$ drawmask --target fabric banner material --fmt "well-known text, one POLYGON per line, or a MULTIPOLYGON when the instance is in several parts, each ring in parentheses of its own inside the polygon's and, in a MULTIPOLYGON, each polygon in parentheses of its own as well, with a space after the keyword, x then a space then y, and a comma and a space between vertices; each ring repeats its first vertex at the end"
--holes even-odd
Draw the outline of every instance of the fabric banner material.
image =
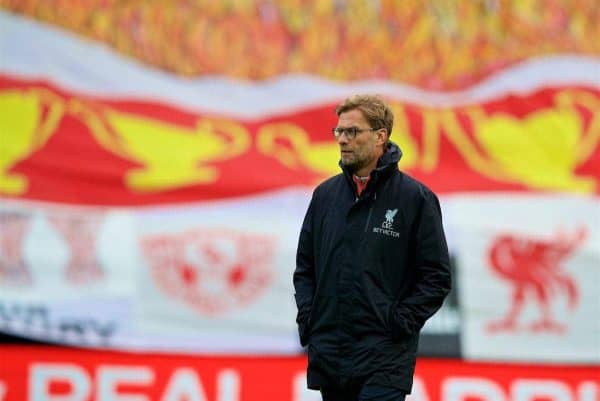
MULTIPOLYGON (((19 143, 8 142, 0 160, 0 188, 5 196, 63 203, 101 205, 126 205, 167 204, 238 197, 295 186, 312 187, 338 172, 339 151, 330 131, 335 124, 334 104, 326 103, 252 121, 206 113, 195 113, 156 102, 145 101, 93 99, 41 82, 3 76, 0 71, 0 108, 6 128, 19 138, 19 143), (70 171, 75 165, 88 166, 72 174, 44 174, 48 168, 58 172, 70 171)), ((405 155, 399 164, 403 169, 442 193, 465 191, 560 191, 597 195, 600 189, 597 183, 600 169, 600 90, 592 87, 573 88, 545 87, 518 97, 503 94, 476 105, 432 108, 402 101, 392 102, 396 120, 391 139, 399 143, 405 155), (552 131, 552 141, 545 136, 552 131)))
POLYGON ((475 197, 455 196, 447 202, 454 224, 458 227, 455 238, 458 249, 469 250, 461 253, 459 281, 462 306, 462 349, 466 358, 496 360, 529 360, 562 361, 575 360, 600 363, 600 307, 598 292, 600 281, 600 224, 600 200, 576 197, 516 196, 507 194, 506 197, 485 195, 475 197), (558 220, 554 216, 569 216, 568 220, 558 220))
MULTIPOLYGON (((237 357, 207 358, 176 355, 136 355, 121 353, 73 350, 61 348, 19 347, 2 347, 3 363, 0 367, 0 401, 104 401, 130 399, 142 401, 171 401, 180 400, 217 401, 317 401, 321 399, 318 392, 307 390, 305 373, 306 359, 302 357, 274 358, 243 358, 237 357)), ((539 401, 597 401, 600 396, 600 381, 597 367, 590 366, 566 367, 560 366, 468 363, 450 359, 418 359, 414 385, 408 401, 539 401)))
MULTIPOLYGON (((291 276, 293 272, 297 234, 309 200, 305 191, 300 189, 247 198, 188 206, 130 209, 80 208, 8 202, 0 210, 0 219, 5 229, 0 234, 1 253, 3 257, 0 303, 0 329, 8 333, 45 341, 84 346, 142 351, 156 350, 214 354, 243 353, 289 354, 299 352, 291 276)), ((457 305, 455 301, 445 306, 423 331, 432 337, 422 345, 421 353, 457 356, 459 327, 457 305)))
POLYGON ((420 352, 429 355, 465 356, 471 359, 534 360, 565 363, 600 363, 597 290, 599 286, 600 102, 599 58, 584 51, 525 59, 494 67, 493 72, 450 85, 453 90, 439 90, 421 80, 406 82, 389 80, 331 81, 317 75, 280 74, 267 81, 244 81, 221 76, 183 77, 123 56, 120 52, 68 30, 6 11, 0 12, 0 330, 35 339, 82 346, 143 351, 225 354, 294 354, 300 352, 294 320, 292 277, 299 227, 314 186, 338 171, 339 150, 330 132, 337 122, 332 108, 346 96, 359 92, 381 93, 390 103, 396 118, 392 137, 405 152, 399 167, 439 193, 455 272, 454 292, 439 313, 425 325, 420 352))

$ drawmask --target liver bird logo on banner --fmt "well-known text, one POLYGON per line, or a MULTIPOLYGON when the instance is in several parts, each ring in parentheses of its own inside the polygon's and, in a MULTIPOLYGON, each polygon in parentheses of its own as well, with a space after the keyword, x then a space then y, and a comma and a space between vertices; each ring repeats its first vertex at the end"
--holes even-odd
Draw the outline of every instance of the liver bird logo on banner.
POLYGON ((566 332, 566 326, 555 319, 553 315, 552 304, 553 299, 562 294, 567 298, 569 308, 573 310, 577 305, 579 298, 579 293, 577 283, 564 269, 562 263, 583 243, 587 236, 587 232, 583 227, 570 236, 561 233, 552 240, 539 240, 510 235, 499 236, 492 244, 489 253, 490 268, 512 286, 511 305, 505 316, 499 320, 490 323, 487 327, 488 333, 495 333, 505 331, 517 331, 524 328, 517 323, 527 301, 535 301, 540 312, 539 319, 526 326, 528 331, 562 333, 566 332))

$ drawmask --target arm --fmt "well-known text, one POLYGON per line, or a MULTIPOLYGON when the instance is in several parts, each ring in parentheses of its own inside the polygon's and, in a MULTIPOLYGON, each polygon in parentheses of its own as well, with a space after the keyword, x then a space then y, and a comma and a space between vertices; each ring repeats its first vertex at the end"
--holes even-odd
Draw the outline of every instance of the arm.
POLYGON ((293 282, 295 290, 295 298, 298 311, 296 321, 298 325, 300 340, 301 345, 305 346, 308 342, 308 320, 313 300, 316 284, 315 279, 312 226, 314 203, 314 194, 304 219, 300 234, 296 259, 296 267, 293 277, 293 282))
POLYGON ((451 281, 449 257, 445 235, 443 229, 441 211, 438 199, 431 191, 425 189, 424 196, 424 201, 418 217, 415 233, 415 252, 414 267, 416 271, 415 282, 411 293, 390 310, 389 320, 391 324, 393 338, 398 339, 406 335, 414 335, 418 333, 425 323, 441 306, 446 296, 451 290, 451 281))

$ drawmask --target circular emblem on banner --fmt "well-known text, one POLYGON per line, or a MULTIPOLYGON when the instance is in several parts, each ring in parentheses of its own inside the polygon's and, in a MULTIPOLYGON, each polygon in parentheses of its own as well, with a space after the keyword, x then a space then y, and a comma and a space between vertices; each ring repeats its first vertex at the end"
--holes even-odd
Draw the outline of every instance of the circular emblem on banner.
POLYGON ((260 297, 268 287, 273 277, 272 263, 275 245, 274 238, 259 234, 243 233, 230 230, 211 230, 198 229, 178 234, 147 237, 142 242, 142 248, 151 269, 152 278, 160 289, 171 298, 183 301, 203 315, 218 315, 234 309, 245 308, 260 297))

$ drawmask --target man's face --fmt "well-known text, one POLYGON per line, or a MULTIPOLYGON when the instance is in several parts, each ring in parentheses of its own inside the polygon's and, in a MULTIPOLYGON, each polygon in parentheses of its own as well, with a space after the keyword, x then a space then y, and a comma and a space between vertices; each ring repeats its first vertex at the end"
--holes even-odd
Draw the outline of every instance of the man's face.
MULTIPOLYGON (((381 151, 378 146, 381 144, 381 130, 375 131, 368 129, 371 128, 360 110, 354 109, 340 114, 338 121, 337 128, 346 128, 355 127, 359 129, 367 129, 357 133, 354 139, 349 139, 345 133, 337 138, 340 148, 342 164, 355 173, 361 172, 365 173, 364 169, 368 167, 374 168, 381 151)), ((366 175, 370 172, 366 170, 366 175)))

